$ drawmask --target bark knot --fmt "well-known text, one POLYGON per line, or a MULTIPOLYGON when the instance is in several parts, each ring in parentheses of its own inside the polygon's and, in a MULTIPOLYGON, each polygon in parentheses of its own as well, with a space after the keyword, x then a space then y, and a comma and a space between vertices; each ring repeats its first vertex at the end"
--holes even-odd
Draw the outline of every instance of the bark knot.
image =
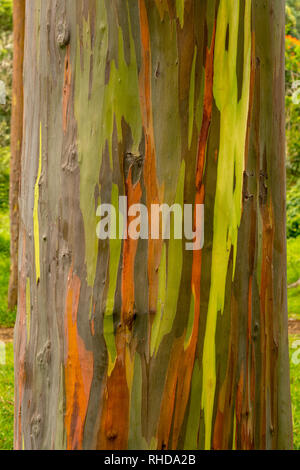
POLYGON ((57 23, 56 30, 56 40, 57 44, 60 48, 64 48, 65 47, 69 44, 70 40, 70 31, 69 27, 65 21, 60 21, 57 23))
POLYGON ((128 177, 130 171, 131 169, 131 174, 132 184, 135 185, 139 182, 142 173, 144 162, 144 156, 131 153, 132 152, 127 152, 126 154, 125 152, 124 165, 124 174, 127 181, 128 177))
POLYGON ((39 366, 41 369, 45 369, 50 362, 51 360, 51 342, 49 341, 47 341, 43 348, 40 351, 37 355, 37 362, 39 366))
POLYGON ((117 432, 113 430, 109 431, 107 433, 107 439, 111 441, 115 440, 118 436, 117 432))

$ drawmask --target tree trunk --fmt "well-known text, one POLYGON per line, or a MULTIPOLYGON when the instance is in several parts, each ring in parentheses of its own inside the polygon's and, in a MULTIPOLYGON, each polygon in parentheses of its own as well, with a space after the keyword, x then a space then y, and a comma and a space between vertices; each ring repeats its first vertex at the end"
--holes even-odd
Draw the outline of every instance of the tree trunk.
POLYGON ((135 0, 27 0, 25 68, 25 129, 23 149, 19 297, 15 344, 16 372, 15 448, 34 449, 284 449, 292 447, 292 432, 287 325, 285 222, 284 53, 284 0, 135 0), (205 240, 203 250, 186 251, 185 240, 98 239, 96 210, 101 201, 118 207, 118 196, 128 196, 128 206, 140 202, 150 207, 154 203, 205 204, 205 240))
POLYGON ((11 138, 10 184, 10 219, 11 223, 10 228, 11 242, 10 246, 11 266, 8 295, 8 306, 9 310, 13 310, 17 306, 18 286, 18 250, 19 228, 19 197, 21 170, 21 157, 23 129, 23 70, 24 48, 25 12, 25 0, 14 0, 13 5, 13 34, 14 38, 13 43, 13 73, 12 96, 11 138))

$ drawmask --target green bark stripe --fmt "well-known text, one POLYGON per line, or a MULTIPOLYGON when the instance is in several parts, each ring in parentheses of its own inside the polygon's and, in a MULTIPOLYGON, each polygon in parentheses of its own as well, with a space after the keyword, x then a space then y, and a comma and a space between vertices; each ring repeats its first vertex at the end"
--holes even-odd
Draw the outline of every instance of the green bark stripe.
POLYGON ((166 275, 167 271, 166 266, 166 243, 163 244, 161 260, 159 268, 158 279, 159 279, 158 283, 158 291, 157 310, 155 318, 153 323, 151 335, 151 341, 150 350, 151 356, 154 354, 156 345, 158 340, 159 330, 162 319, 163 314, 165 305, 166 293, 166 275))
POLYGON ((195 297, 193 292, 192 291, 191 298, 190 307, 186 335, 185 339, 184 348, 186 350, 190 342, 191 337, 193 332, 193 328, 195 315, 195 297))
MULTIPOLYGON (((159 298, 157 312, 153 327, 155 334, 153 342, 151 338, 151 351, 157 353, 160 344, 164 336, 168 334, 171 330, 176 313, 178 300, 182 269, 183 256, 182 249, 182 240, 174 239, 174 224, 171 223, 170 238, 168 252, 167 273, 165 286, 166 290, 165 304, 163 308, 161 301, 159 298), (161 309, 164 312, 160 315, 161 309)), ((180 205, 183 209, 185 169, 185 163, 183 159, 182 163, 177 188, 176 195, 174 203, 180 205)), ((165 276, 161 273, 159 290, 163 289, 162 283, 165 279, 165 276)))
POLYGON ((75 113, 78 125, 78 145, 80 169, 80 200, 85 230, 87 277, 88 285, 92 286, 94 282, 98 250, 96 231, 97 222, 95 212, 92 204, 95 188, 98 182, 102 159, 106 143, 108 143, 111 167, 112 169, 112 139, 115 120, 117 126, 118 140, 122 142, 122 117, 126 121, 131 130, 133 141, 131 151, 136 154, 142 137, 142 123, 140 110, 139 95, 138 74, 134 43, 132 38, 130 26, 130 62, 128 66, 124 56, 124 47, 122 31, 119 27, 118 46, 118 65, 113 59, 110 65, 109 83, 105 85, 105 76, 107 52, 109 46, 107 17, 104 2, 100 2, 98 16, 102 18, 101 23, 96 29, 95 44, 101 44, 100 48, 91 49, 90 27, 88 21, 83 20, 83 48, 78 39, 77 56, 77 63, 84 62, 82 67, 78 66, 76 70, 75 113), (90 63, 93 59, 93 69, 92 92, 90 92, 90 63), (103 126, 99 126, 98 121, 103 119, 103 126), (89 100, 89 96, 93 96, 93 100, 89 100))
POLYGON ((130 64, 127 65, 124 55, 124 48, 122 31, 119 27, 118 58, 118 66, 113 59, 111 63, 110 75, 109 82, 105 89, 104 112, 104 128, 103 143, 107 139, 109 145, 111 165, 112 165, 112 139, 114 120, 115 118, 116 122, 118 135, 118 140, 122 142, 122 129, 121 126, 123 117, 131 130, 133 140, 132 149, 132 153, 138 153, 138 149, 142 136, 142 122, 140 109, 138 75, 134 44, 131 34, 130 37, 130 64))
POLYGON ((190 85, 189 104, 189 126, 188 145, 189 149, 190 149, 192 141, 193 130, 194 120, 194 109, 195 105, 194 101, 195 97, 195 72, 197 53, 197 45, 195 48, 192 66, 190 85))
POLYGON ((136 450, 148 450, 148 444, 146 440, 143 436, 142 429, 142 416, 143 412, 142 399, 142 368, 140 355, 136 352, 134 362, 134 373, 131 396, 130 417, 128 448, 136 450))
POLYGON ((98 251, 98 242, 96 234, 97 221, 95 208, 93 203, 94 199, 95 188, 98 183, 105 140, 103 136, 103 126, 99 126, 99 120, 103 119, 104 105, 105 71, 108 43, 108 34, 106 13, 104 2, 98 2, 98 16, 101 20, 95 29, 95 43, 100 45, 91 50, 90 25, 89 20, 82 19, 82 34, 77 33, 77 52, 76 61, 74 102, 75 116, 77 123, 77 135, 78 157, 80 169, 80 206, 84 222, 85 236, 85 252, 87 276, 87 282, 90 287, 94 284, 98 251), (90 84, 90 63, 93 59, 93 77, 92 84, 90 84))
POLYGON ((115 294, 116 289, 118 272, 122 245, 122 240, 119 239, 119 219, 118 215, 119 211, 119 202, 118 204, 119 195, 118 186, 113 183, 112 188, 111 203, 116 210, 117 217, 116 218, 117 222, 116 229, 117 236, 116 240, 110 237, 109 243, 110 249, 109 272, 109 286, 106 303, 106 308, 104 316, 103 331, 104 337, 106 344, 109 358, 108 373, 110 375, 113 369, 117 354, 114 331, 113 314, 115 294))
POLYGON ((244 30, 244 55, 242 96, 238 102, 237 61, 237 55, 239 32, 240 0, 221 0, 218 14, 216 36, 214 70, 214 96, 216 104, 220 112, 220 141, 214 214, 214 229, 212 255, 211 282, 203 355, 203 372, 202 405, 205 417, 205 448, 210 450, 214 401, 216 383, 215 348, 215 337, 218 311, 223 312, 225 297, 225 287, 230 253, 233 246, 233 258, 235 267, 236 257, 238 228, 241 220, 242 198, 242 188, 244 165, 244 157, 249 101, 251 57, 251 0, 246 0, 245 7, 244 30), (226 50, 226 41, 227 27, 229 27, 229 37, 228 50, 226 50))
POLYGON ((183 28, 184 22, 184 1, 186 0, 176 0, 176 5, 177 17, 179 18, 180 22, 181 28, 183 28))
POLYGON ((199 390, 201 390, 201 374, 199 360, 196 358, 193 372, 191 386, 191 393, 189 410, 187 422, 186 434, 184 444, 184 449, 191 450, 198 450, 198 438, 200 422, 201 407, 199 401, 199 390))

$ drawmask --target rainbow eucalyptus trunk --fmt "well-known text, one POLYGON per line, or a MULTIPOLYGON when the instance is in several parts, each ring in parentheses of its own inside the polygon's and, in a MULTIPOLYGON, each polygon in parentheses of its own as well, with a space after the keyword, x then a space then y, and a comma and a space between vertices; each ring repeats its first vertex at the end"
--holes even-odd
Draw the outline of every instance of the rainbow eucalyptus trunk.
POLYGON ((284 449, 292 446, 286 296, 284 116, 284 0, 232 0, 89 0, 28 0, 26 13, 24 162, 22 176, 19 301, 15 343, 16 379, 15 447, 29 449, 284 449), (127 196, 128 205, 142 203, 150 210, 152 204, 205 204, 205 242, 202 250, 187 251, 184 239, 98 239, 96 231, 99 220, 96 213, 99 204, 113 204, 117 210, 119 196, 127 196))
POLYGON ((23 70, 24 48, 25 10, 25 0, 13 0, 13 34, 14 38, 13 45, 13 77, 12 100, 11 137, 10 183, 10 250, 11 264, 8 294, 8 306, 9 310, 13 310, 17 306, 18 284, 18 251, 19 229, 19 201, 20 189, 21 167, 22 139, 23 135, 23 70))

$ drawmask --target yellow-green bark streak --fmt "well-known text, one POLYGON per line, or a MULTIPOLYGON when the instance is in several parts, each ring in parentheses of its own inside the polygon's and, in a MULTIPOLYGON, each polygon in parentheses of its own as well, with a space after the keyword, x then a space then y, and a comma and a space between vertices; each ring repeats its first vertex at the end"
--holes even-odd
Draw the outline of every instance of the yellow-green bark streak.
POLYGON ((189 104, 189 126, 188 145, 189 149, 190 149, 192 141, 193 130, 194 120, 194 109, 195 103, 194 105, 195 91, 195 72, 197 53, 197 45, 195 48, 192 67, 190 83, 189 104))
POLYGON ((92 286, 95 277, 98 249, 98 242, 96 234, 97 221, 95 208, 91 202, 94 198, 96 184, 98 184, 103 150, 105 144, 99 124, 99 119, 103 116, 104 108, 105 68, 108 40, 108 30, 104 2, 98 2, 100 10, 97 14, 102 19, 96 29, 95 44, 102 46, 91 49, 90 27, 89 20, 82 19, 82 45, 78 32, 75 78, 75 114, 78 132, 77 142, 78 148, 78 158, 80 169, 80 205, 84 222, 85 234, 85 253, 88 285, 92 286), (90 87, 90 63, 93 59, 94 64, 92 84, 90 87))
POLYGON ((130 63, 127 65, 124 54, 124 48, 123 37, 121 28, 119 28, 118 55, 118 65, 113 61, 111 62, 110 79, 105 91, 104 112, 104 136, 103 143, 107 139, 109 143, 110 159, 112 166, 112 140, 114 119, 117 127, 118 141, 122 142, 122 117, 128 123, 132 133, 133 142, 131 150, 133 153, 137 153, 142 136, 142 123, 140 111, 138 78, 138 74, 134 44, 131 33, 130 36, 130 63))
MULTIPOLYGON (((86 261, 88 285, 92 286, 95 278, 98 249, 98 241, 96 235, 97 218, 92 203, 94 196, 95 187, 98 183, 103 153, 107 144, 110 156, 110 164, 112 169, 112 139, 115 122, 117 128, 118 142, 122 142, 122 132, 121 123, 123 118, 131 129, 133 141, 131 151, 136 154, 142 137, 142 125, 139 100, 138 73, 134 44, 132 39, 130 21, 130 62, 128 66, 124 56, 124 42, 121 28, 119 28, 118 55, 118 65, 112 59, 108 84, 105 84, 105 75, 108 44, 108 28, 107 17, 104 2, 100 2, 98 15, 101 19, 101 24, 96 29, 95 44, 102 44, 93 51, 91 47, 90 30, 89 22, 83 21, 83 43, 82 48, 83 66, 76 69, 75 93, 75 114, 78 126, 78 147, 80 170, 80 204, 84 220, 86 247, 86 261), (90 90, 90 63, 92 59, 94 63, 92 85, 90 90), (103 126, 97 125, 102 118, 103 126)), ((76 62, 80 65, 80 42, 78 39, 77 56, 76 62)))
POLYGON ((246 0, 245 5, 244 32, 244 58, 242 92, 240 100, 238 98, 237 59, 238 41, 240 40, 239 31, 240 0, 221 0, 218 13, 216 37, 214 71, 214 96, 216 104, 220 112, 220 141, 214 214, 214 230, 212 254, 211 284, 205 336, 203 354, 202 408, 204 409, 205 429, 205 448, 209 449, 211 445, 212 423, 216 382, 215 351, 215 337, 218 312, 223 313, 225 297, 225 290, 230 252, 233 247, 233 263, 235 268, 238 230, 241 221, 242 199, 242 188, 247 121, 249 104, 251 45, 251 0, 246 0), (229 27, 229 35, 228 50, 226 50, 226 41, 227 27, 229 27))
POLYGON ((185 0, 176 0, 176 7, 177 15, 179 19, 181 27, 182 29, 184 25, 184 4, 185 0))
MULTIPOLYGON (((182 254, 182 240, 174 238, 175 226, 172 227, 172 221, 170 221, 170 238, 168 250, 168 260, 166 264, 165 250, 164 250, 159 274, 159 295, 157 305, 157 314, 154 321, 151 339, 151 354, 156 353, 163 338, 166 335, 171 331, 176 313, 182 270, 183 257, 182 254), (168 268, 166 275, 160 270, 168 268)), ((176 195, 174 203, 183 207, 184 191, 185 163, 183 160, 179 176, 176 195)))
POLYGON ((200 360, 196 359, 194 365, 191 387, 190 406, 188 415, 186 432, 184 445, 184 449, 191 450, 197 450, 198 448, 199 422, 200 423, 201 408, 199 402, 199 391, 201 388, 201 373, 199 361, 200 360))
MULTIPOLYGON (((117 239, 110 238, 109 244, 110 246, 109 279, 109 286, 106 303, 106 308, 104 316, 103 332, 107 347, 109 363, 108 366, 108 375, 110 375, 114 367, 117 354, 114 332, 113 314, 114 302, 117 279, 122 242, 117 235, 117 239)), ((119 235, 119 216, 118 218, 119 209, 118 202, 119 194, 117 185, 113 184, 112 191, 111 203, 116 209, 117 219, 116 217, 117 223, 116 231, 119 235)))
POLYGON ((39 228, 38 208, 39 202, 39 187, 41 175, 42 167, 42 127, 40 123, 40 131, 39 154, 39 159, 38 172, 34 190, 34 201, 33 220, 34 236, 35 258, 36 278, 36 282, 38 282, 40 278, 40 251, 39 228))

